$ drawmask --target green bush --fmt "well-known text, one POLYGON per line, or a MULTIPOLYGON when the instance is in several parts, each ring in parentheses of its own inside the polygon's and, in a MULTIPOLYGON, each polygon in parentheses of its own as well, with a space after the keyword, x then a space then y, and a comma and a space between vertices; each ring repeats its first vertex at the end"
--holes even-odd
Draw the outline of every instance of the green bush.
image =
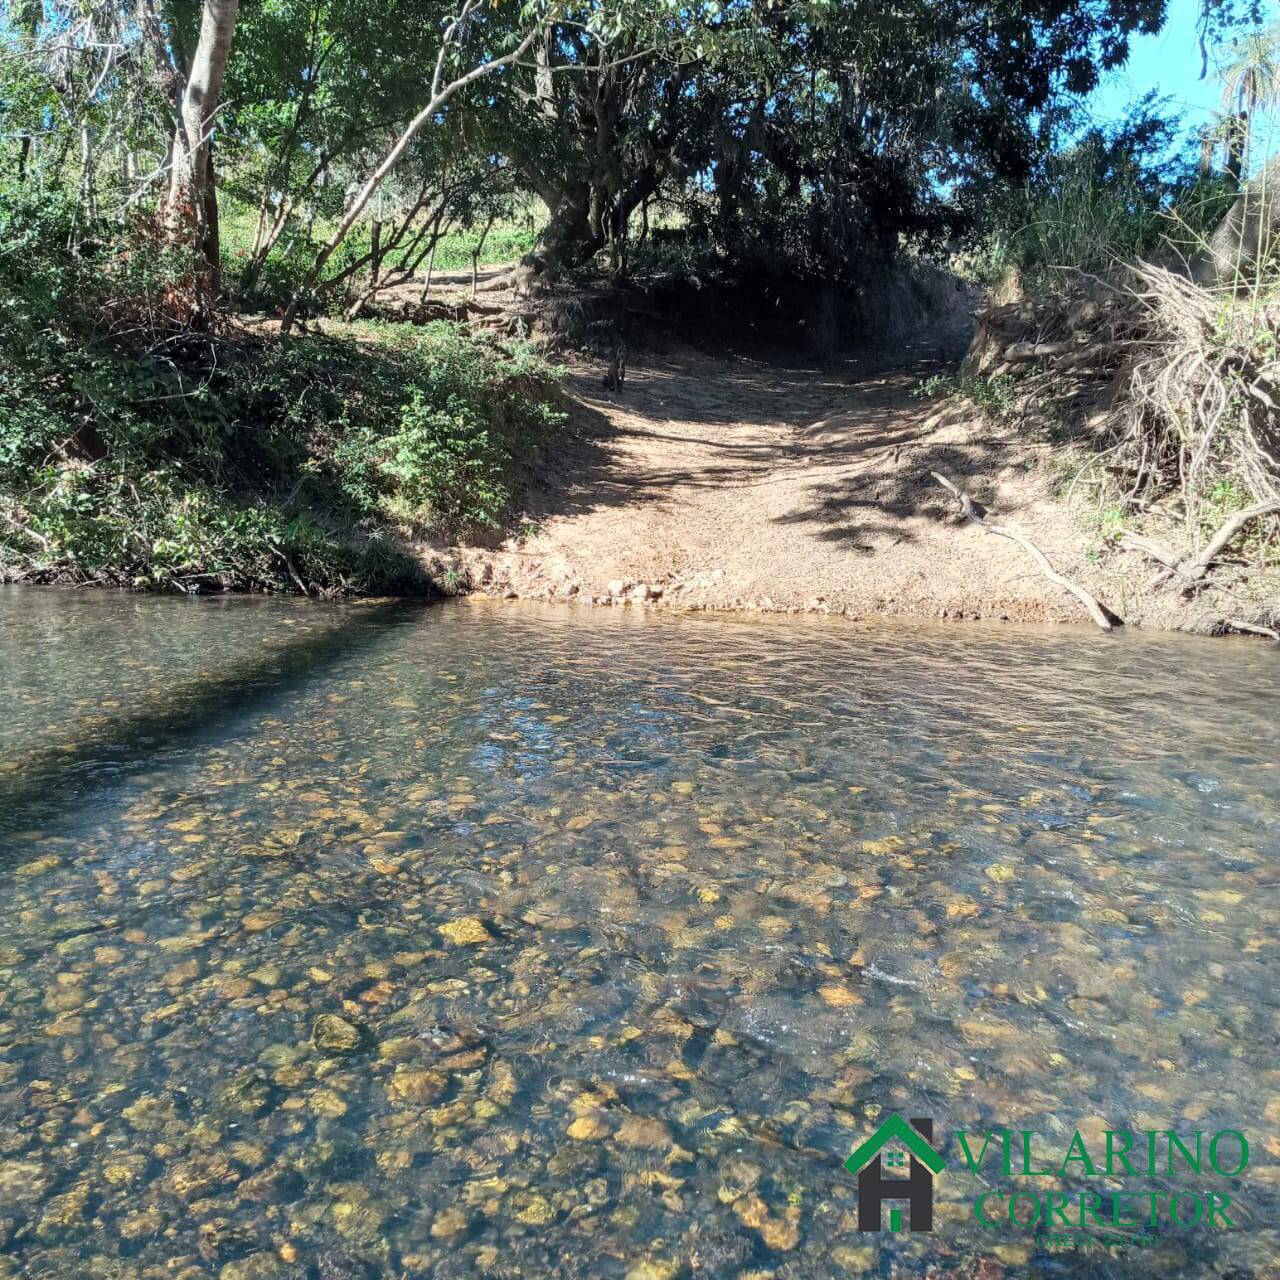
POLYGON ((153 243, 142 225, 123 234, 95 228, 78 245, 58 201, 23 203, 0 191, 0 542, 0 575, 93 580, 189 590, 225 587, 297 591, 405 590, 415 569, 394 551, 396 528, 407 523, 450 534, 501 523, 525 472, 559 423, 554 370, 527 346, 483 339, 455 326, 328 325, 329 334, 298 334, 288 343, 260 330, 221 323, 216 332, 192 333, 186 325, 184 261, 153 243))
POLYGON ((362 592, 412 588, 413 569, 376 538, 359 547, 340 539, 306 513, 287 514, 279 505, 266 499, 232 495, 211 485, 192 482, 172 468, 131 474, 90 465, 72 468, 48 468, 36 474, 22 498, 23 521, 10 524, 9 538, 0 531, 0 558, 39 577, 71 577, 125 584, 141 588, 288 590, 362 592))
POLYGON ((477 414, 474 406, 454 396, 442 405, 432 404, 417 388, 402 414, 399 431, 388 441, 391 453, 382 470, 397 482, 402 496, 413 508, 433 514, 439 524, 452 532, 469 524, 497 527, 509 502, 511 494, 504 483, 502 452, 477 414))
POLYGON ((379 468, 393 483, 392 509, 404 517, 433 525, 451 535, 473 528, 497 528, 503 521, 523 471, 564 417, 547 397, 553 374, 528 344, 510 344, 497 362, 491 347, 450 325, 430 325, 416 347, 431 350, 400 414, 398 429, 387 441, 379 468))
POLYGON ((1015 381, 1007 375, 989 379, 982 377, 943 373, 932 375, 922 381, 914 394, 923 398, 941 397, 966 400, 996 420, 1008 420, 1016 411, 1015 381))

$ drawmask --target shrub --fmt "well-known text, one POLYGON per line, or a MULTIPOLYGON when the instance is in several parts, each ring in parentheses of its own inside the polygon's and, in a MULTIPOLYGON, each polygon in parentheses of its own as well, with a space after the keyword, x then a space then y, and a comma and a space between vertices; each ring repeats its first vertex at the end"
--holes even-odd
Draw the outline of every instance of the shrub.
POLYGON ((1016 412, 1014 380, 1007 375, 991 378, 958 374, 935 374, 923 380, 914 394, 924 398, 942 397, 966 400, 996 420, 1007 420, 1016 412))
POLYGON ((455 326, 333 326, 330 335, 299 334, 290 342, 224 322, 215 333, 192 334, 180 309, 183 260, 147 243, 145 227, 72 247, 66 209, 56 201, 0 203, 0 574, 48 579, 96 580, 189 590, 225 587, 298 591, 400 590, 410 585, 414 567, 394 550, 396 525, 408 521, 448 534, 501 523, 526 470, 562 418, 555 406, 555 371, 527 346, 480 338, 455 326))
POLYGON ((472 406, 455 396, 442 405, 431 404, 418 389, 402 413, 399 431, 388 441, 391 453, 382 470, 397 481, 402 498, 415 510, 428 514, 451 533, 470 525, 497 527, 511 497, 504 481, 502 451, 472 406))
POLYGON ((1234 195, 1232 183, 1223 177, 1201 177, 1184 143, 1177 142, 1178 118, 1167 114, 1168 104, 1147 95, 1117 125, 1087 130, 1070 145, 1052 152, 1023 186, 984 195, 985 208, 972 211, 977 224, 989 230, 980 251, 966 262, 977 281, 995 289, 1013 272, 1032 287, 1057 287, 1066 273, 1082 272, 1106 273, 1118 263, 1193 252, 1199 240, 1222 218, 1234 195))
POLYGON ((391 508, 416 521, 432 524, 448 534, 461 534, 472 528, 496 528, 502 523, 522 471, 563 417, 547 397, 553 373, 528 344, 513 344, 496 363, 491 347, 446 325, 432 325, 418 345, 419 354, 426 347, 432 351, 400 415, 398 429, 387 441, 381 472, 395 483, 391 508))

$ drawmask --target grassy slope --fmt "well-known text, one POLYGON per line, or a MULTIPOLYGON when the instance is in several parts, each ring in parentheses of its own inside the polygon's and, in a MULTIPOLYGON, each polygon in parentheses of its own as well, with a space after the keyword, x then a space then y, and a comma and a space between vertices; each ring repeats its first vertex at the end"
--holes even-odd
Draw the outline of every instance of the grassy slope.
POLYGON ((502 523, 527 465, 559 426, 555 370, 523 344, 495 342, 455 326, 346 325, 326 321, 326 334, 300 334, 286 345, 265 326, 223 320, 209 333, 191 333, 181 309, 184 263, 157 251, 141 232, 73 255, 65 251, 65 211, 52 204, 15 211, 11 205, 0 219, 0 572, 10 578, 110 582, 150 588, 382 591, 413 587, 419 570, 396 550, 398 532, 409 529, 453 534, 502 523))

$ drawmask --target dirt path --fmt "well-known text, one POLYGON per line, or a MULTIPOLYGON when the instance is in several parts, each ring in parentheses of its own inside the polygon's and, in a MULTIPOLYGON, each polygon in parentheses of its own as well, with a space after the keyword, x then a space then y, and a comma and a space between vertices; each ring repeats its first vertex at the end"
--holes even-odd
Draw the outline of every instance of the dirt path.
POLYGON ((937 351, 937 340, 821 370, 681 352, 637 358, 621 393, 602 391, 598 367, 574 368, 567 386, 575 402, 573 445, 557 457, 555 474, 541 477, 527 498, 527 533, 496 549, 456 551, 477 589, 497 595, 618 603, 643 601, 682 608, 790 610, 1047 621, 1080 621, 1080 607, 1039 575, 1020 548, 954 521, 954 505, 928 476, 930 469, 944 472, 1038 543, 1060 571, 1090 579, 1086 540, 1076 521, 1049 494, 1042 447, 974 419, 939 423, 938 407, 911 395, 937 351))

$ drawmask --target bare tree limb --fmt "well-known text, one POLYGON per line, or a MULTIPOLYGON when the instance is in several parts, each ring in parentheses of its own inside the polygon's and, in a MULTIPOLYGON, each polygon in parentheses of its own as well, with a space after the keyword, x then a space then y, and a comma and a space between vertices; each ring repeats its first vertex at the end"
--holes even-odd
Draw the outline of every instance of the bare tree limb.
POLYGON ((1120 538, 1120 545, 1125 548, 1137 551, 1160 564, 1172 572, 1178 572, 1181 561, 1179 555, 1155 541, 1130 532, 1125 532, 1120 538))
POLYGON ((1121 545, 1140 552, 1163 566, 1167 570, 1153 579, 1152 586, 1159 585, 1175 575, 1189 587, 1201 582, 1212 567, 1214 561, 1246 525, 1256 518, 1269 514, 1280 512, 1280 500, 1270 499, 1255 504, 1236 513, 1223 523, 1202 551, 1196 555, 1180 556, 1153 540, 1126 532, 1121 539, 1121 545))
POLYGON ((1244 526, 1260 516, 1280 512, 1280 500, 1270 499, 1255 504, 1236 513, 1224 523, 1203 550, 1190 562, 1180 567, 1180 573, 1195 580, 1202 578, 1221 551, 1231 542, 1244 526))
POLYGON ((1107 632, 1120 620, 1086 590, 1055 570, 1045 555, 1026 537, 1009 528, 988 523, 985 518, 985 511, 965 492, 939 472, 931 471, 931 476, 958 500, 963 517, 987 533, 1006 538, 1021 546, 1032 558, 1046 578, 1075 597, 1083 604, 1098 627, 1107 632))
POLYGON ((446 27, 432 76, 430 100, 410 122, 356 196, 329 240, 320 251, 290 302, 281 323, 281 335, 289 333, 302 299, 310 292, 328 260, 344 240, 372 198, 424 125, 445 106, 455 94, 475 81, 519 60, 529 49, 550 20, 549 14, 534 24, 527 34, 507 53, 481 63, 448 83, 443 78, 447 56, 480 0, 466 0, 460 12, 446 27))

